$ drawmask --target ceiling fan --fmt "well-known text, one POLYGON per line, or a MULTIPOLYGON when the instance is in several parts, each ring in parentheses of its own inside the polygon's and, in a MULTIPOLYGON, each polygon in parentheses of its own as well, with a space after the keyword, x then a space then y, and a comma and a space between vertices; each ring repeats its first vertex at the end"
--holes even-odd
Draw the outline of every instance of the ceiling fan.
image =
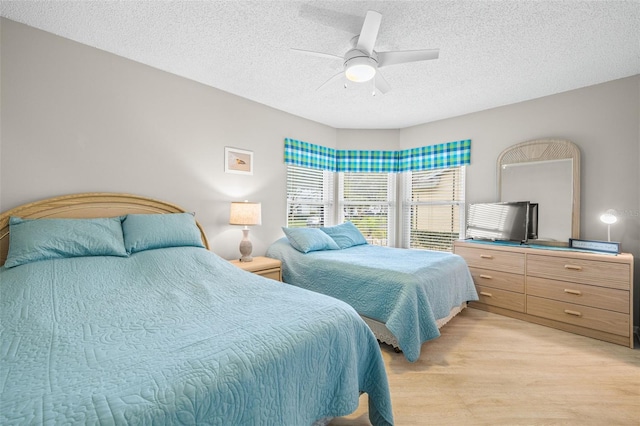
POLYGON ((318 90, 337 80, 343 76, 350 81, 360 83, 374 79, 374 85, 376 90, 384 94, 390 90, 390 86, 378 70, 384 67, 404 63, 436 59, 439 55, 439 49, 432 49, 397 51, 376 52, 374 48, 381 22, 382 16, 379 12, 369 10, 366 14, 360 33, 352 39, 353 47, 342 56, 327 53, 291 48, 292 51, 310 55, 334 59, 339 59, 343 61, 343 70, 333 76, 319 87, 318 90))

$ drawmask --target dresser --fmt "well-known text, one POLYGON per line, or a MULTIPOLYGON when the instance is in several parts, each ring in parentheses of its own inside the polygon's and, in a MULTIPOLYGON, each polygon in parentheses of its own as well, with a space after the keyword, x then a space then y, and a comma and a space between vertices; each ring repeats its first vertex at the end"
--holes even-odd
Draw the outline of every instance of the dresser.
POLYGON ((249 262, 241 262, 238 260, 232 260, 229 262, 244 270, 278 281, 282 281, 281 262, 280 260, 262 256, 253 257, 253 261, 249 262))
POLYGON ((464 258, 470 269, 480 300, 469 304, 472 307, 504 315, 633 348, 633 256, 629 254, 612 255, 563 250, 545 249, 467 241, 455 241, 454 252, 464 258))

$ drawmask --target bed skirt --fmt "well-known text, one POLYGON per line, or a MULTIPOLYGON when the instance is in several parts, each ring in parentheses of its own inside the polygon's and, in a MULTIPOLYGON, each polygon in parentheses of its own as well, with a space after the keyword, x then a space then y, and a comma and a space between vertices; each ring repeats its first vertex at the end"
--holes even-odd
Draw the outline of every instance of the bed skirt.
MULTIPOLYGON (((397 352, 401 352, 397 339, 389 330, 384 323, 378 321, 361 315, 366 324, 370 327, 376 338, 381 342, 392 346, 397 352)), ((438 329, 439 329, 447 323, 454 317, 467 307, 467 302, 464 302, 460 305, 452 308, 449 314, 445 317, 437 320, 436 322, 438 329)))

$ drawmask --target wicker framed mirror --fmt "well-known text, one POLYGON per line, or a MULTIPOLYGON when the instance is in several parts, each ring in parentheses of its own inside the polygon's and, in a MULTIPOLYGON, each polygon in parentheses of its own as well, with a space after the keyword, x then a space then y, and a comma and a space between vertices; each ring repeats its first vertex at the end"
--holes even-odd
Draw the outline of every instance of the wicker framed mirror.
POLYGON ((568 140, 550 139, 537 139, 516 144, 502 151, 497 160, 497 188, 498 198, 502 201, 527 201, 538 203, 538 239, 534 243, 567 245, 569 238, 579 238, 580 232, 580 152, 578 147, 568 140))

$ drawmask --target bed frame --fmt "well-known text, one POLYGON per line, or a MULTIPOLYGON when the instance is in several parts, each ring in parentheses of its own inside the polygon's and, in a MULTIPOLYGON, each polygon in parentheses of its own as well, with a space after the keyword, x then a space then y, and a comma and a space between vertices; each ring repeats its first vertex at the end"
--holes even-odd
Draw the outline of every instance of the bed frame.
MULTIPOLYGON (((9 218, 13 216, 29 219, 50 218, 90 218, 122 216, 128 214, 150 214, 181 213, 188 212, 177 205, 137 195, 114 193, 80 193, 50 198, 19 206, 0 214, 0 266, 4 265, 8 252, 10 235, 9 218)), ((195 221, 199 228, 204 246, 209 249, 207 237, 201 225, 195 221)))

